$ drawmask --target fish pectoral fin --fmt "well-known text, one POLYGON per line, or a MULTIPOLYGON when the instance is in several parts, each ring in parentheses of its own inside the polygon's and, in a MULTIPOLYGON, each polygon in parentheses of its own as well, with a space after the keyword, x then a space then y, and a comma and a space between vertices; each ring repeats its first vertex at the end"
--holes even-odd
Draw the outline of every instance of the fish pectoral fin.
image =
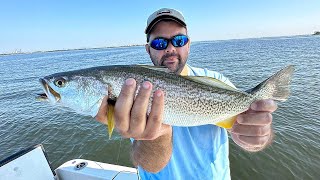
POLYGON ((233 125, 236 120, 237 115, 235 116, 234 116, 224 120, 217 123, 215 123, 215 125, 223 128, 230 129, 231 129, 233 125))
POLYGON ((109 140, 111 138, 114 128, 115 124, 114 121, 115 123, 114 118, 114 105, 108 104, 107 107, 107 124, 108 128, 107 126, 109 136, 109 140))

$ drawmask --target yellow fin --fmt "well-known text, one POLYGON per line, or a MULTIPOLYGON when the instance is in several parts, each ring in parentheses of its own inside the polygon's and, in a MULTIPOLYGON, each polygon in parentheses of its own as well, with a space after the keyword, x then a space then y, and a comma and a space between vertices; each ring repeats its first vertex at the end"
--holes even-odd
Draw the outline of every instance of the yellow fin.
POLYGON ((114 105, 108 104, 107 107, 107 124, 108 128, 107 126, 109 136, 109 140, 111 138, 114 128, 115 124, 113 123, 115 122, 114 119, 114 105))
POLYGON ((236 120, 236 117, 238 116, 235 116, 231 117, 225 120, 219 122, 215 124, 217 126, 228 129, 232 128, 233 125, 236 120))

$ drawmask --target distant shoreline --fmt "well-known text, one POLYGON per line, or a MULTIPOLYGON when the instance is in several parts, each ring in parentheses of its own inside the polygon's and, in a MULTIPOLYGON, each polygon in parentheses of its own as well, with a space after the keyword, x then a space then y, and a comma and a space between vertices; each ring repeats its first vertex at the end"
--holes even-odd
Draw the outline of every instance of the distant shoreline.
POLYGON ((39 53, 54 52, 59 52, 70 51, 83 50, 87 50, 102 49, 113 48, 130 47, 140 46, 144 46, 145 45, 140 45, 136 44, 138 45, 128 45, 116 46, 104 47, 100 47, 84 48, 67 49, 48 50, 40 51, 25 52, 21 52, 5 53, 0 53, 0 56, 10 55, 27 54, 39 53))
MULTIPOLYGON (((12 55, 27 54, 39 53, 54 52, 74 51, 81 50, 87 50, 102 49, 113 48, 130 47, 140 46, 144 46, 144 44, 136 44, 132 45, 123 45, 119 46, 101 47, 84 48, 66 49, 48 50, 39 51, 25 52, 21 51, 21 50, 17 52, 7 53, 0 53, 0 56, 12 55)), ((320 35, 316 33, 320 33, 320 32, 315 33, 313 34, 297 35, 287 36, 283 36, 265 37, 257 37, 238 39, 224 39, 227 40, 237 40, 254 39, 273 38, 289 37, 306 36, 320 35)), ((220 40, 204 40, 200 41, 194 41, 197 42, 216 41, 222 41, 220 40)))

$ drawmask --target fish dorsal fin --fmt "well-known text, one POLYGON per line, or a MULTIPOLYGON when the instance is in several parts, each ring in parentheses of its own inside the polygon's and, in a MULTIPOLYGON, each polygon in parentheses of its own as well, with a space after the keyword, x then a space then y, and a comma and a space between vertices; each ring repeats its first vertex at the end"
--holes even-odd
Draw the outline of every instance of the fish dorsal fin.
POLYGON ((202 84, 213 87, 216 87, 221 89, 225 89, 227 90, 239 92, 239 90, 234 87, 231 86, 215 78, 204 76, 180 76, 182 77, 189 80, 202 84))
MULTIPOLYGON (((224 89, 232 91, 240 92, 244 93, 241 91, 240 91, 234 87, 231 86, 215 78, 206 76, 184 76, 180 75, 180 77, 196 82, 202 84, 213 87, 218 87, 216 88, 224 89)), ((164 66, 157 66, 140 64, 139 67, 141 67, 149 69, 163 72, 168 73, 174 74, 168 68, 164 66)))
POLYGON ((167 73, 172 73, 167 67, 163 66, 156 66, 144 64, 141 64, 137 65, 137 66, 153 70, 167 73))

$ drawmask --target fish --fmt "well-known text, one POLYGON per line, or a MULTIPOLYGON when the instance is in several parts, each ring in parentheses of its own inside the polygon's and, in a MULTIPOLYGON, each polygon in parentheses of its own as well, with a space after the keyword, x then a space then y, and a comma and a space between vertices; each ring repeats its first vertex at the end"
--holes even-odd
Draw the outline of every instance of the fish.
MULTIPOLYGON (((150 81, 153 85, 153 92, 160 89, 164 92, 165 99, 164 102, 163 123, 174 126, 198 126, 207 124, 211 124, 228 129, 232 128, 237 115, 248 110, 253 102, 257 100, 267 99, 271 99, 282 102, 287 100, 290 94, 290 85, 295 66, 290 65, 277 72, 253 88, 246 91, 242 91, 219 80, 211 77, 201 76, 187 76, 177 75, 171 72, 166 68, 147 65, 115 65, 111 66, 102 66, 52 74, 39 79, 41 85, 44 93, 38 94, 38 100, 46 101, 82 115, 95 117, 101 105, 103 98, 107 96, 108 102, 107 113, 109 138, 111 137, 114 127, 114 106, 121 91, 121 87, 127 78, 134 78, 137 83, 136 95, 143 81, 150 81)), ((151 94, 147 111, 149 114, 153 97, 151 94)))

